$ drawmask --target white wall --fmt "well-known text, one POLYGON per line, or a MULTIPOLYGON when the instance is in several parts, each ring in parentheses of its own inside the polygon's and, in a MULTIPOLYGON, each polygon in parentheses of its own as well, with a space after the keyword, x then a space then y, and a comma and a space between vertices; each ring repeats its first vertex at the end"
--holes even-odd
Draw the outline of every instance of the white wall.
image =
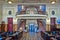
POLYGON ((8 16, 10 16, 8 13, 9 9, 10 10, 12 11, 12 15, 11 15, 14 19, 16 16, 15 15, 17 11, 17 6, 16 5, 12 6, 14 5, 3 5, 3 19, 1 20, 5 21, 6 25, 7 24, 7 20, 8 16))
MULTIPOLYGON (((9 10, 12 10, 12 15, 14 19, 15 17, 15 15, 17 11, 17 5, 10 5, 7 4, 3 5, 3 19, 7 24, 7 16, 9 16, 8 13, 9 10)), ((46 6, 46 10, 48 14, 48 16, 47 20, 48 20, 50 20, 48 19, 52 16, 51 11, 51 10, 55 10, 56 12, 55 16, 57 16, 57 19, 60 19, 60 4, 52 5, 47 3, 46 6)), ((50 23, 47 21, 47 25, 48 24, 50 23)))
MULTIPOLYGON (((46 6, 47 9, 46 10, 48 14, 48 18, 46 19, 51 20, 49 18, 52 16, 51 11, 54 10, 55 11, 55 15, 57 19, 56 18, 56 23, 59 18, 60 20, 60 11, 59 13, 60 8, 60 4, 50 5, 52 4, 47 4, 47 8, 46 6)), ((47 22, 47 24, 48 24, 48 23, 47 22)))

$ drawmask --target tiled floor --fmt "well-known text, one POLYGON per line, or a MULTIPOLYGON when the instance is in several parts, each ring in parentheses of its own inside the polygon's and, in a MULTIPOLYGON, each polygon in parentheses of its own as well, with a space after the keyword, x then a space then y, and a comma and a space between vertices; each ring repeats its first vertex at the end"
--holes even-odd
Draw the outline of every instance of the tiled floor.
POLYGON ((29 33, 24 32, 23 34, 23 38, 22 36, 21 40, 43 40, 41 37, 40 33, 31 33, 27 32, 29 33))

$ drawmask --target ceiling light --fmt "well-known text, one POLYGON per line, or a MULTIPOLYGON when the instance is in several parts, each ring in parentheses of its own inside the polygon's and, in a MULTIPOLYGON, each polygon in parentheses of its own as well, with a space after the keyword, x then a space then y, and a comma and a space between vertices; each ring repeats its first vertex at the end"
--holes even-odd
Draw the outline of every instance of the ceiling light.
POLYGON ((53 1, 52 0, 51 4, 55 4, 57 2, 53 1))
POLYGON ((12 1, 8 1, 9 4, 12 4, 12 1))
POLYGON ((56 2, 56 0, 50 0, 51 5, 52 4, 55 4, 56 2))

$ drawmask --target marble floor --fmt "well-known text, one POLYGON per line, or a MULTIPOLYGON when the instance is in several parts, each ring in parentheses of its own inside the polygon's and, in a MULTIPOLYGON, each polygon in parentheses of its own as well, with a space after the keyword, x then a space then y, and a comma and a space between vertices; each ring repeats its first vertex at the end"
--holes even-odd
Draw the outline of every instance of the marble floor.
POLYGON ((33 33, 29 32, 25 32, 24 31, 23 36, 20 40, 43 40, 40 33, 33 33))

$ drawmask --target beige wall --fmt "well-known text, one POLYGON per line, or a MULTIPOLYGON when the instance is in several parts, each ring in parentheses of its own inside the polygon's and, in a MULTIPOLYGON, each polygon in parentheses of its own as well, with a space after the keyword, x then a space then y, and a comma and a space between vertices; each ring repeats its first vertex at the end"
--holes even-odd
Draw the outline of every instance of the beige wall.
POLYGON ((60 24, 57 24, 57 28, 60 28, 60 24))
MULTIPOLYGON (((18 27, 17 24, 13 24, 13 31, 17 31, 18 30, 17 27, 18 27)), ((48 23, 46 26, 46 31, 50 31, 50 25, 48 23)), ((7 24, 5 24, 5 30, 7 33, 7 24)), ((59 26, 59 27, 56 28, 60 28, 60 27, 60 25, 56 25, 59 26)), ((1 32, 1 28, 0 26, 0 30, 1 32)))
POLYGON ((1 25, 2 17, 2 5, 0 3, 0 23, 1 25))
POLYGON ((46 31, 50 31, 50 24, 46 24, 46 31))
MULTIPOLYGON (((13 24, 13 32, 17 31, 17 24, 13 24)), ((7 28, 8 28, 7 24, 5 24, 5 32, 7 32, 7 28)), ((1 29, 0 28, 0 30, 1 30, 1 29)))
MULTIPOLYGON (((17 24, 14 24, 13 27, 13 31, 17 31, 18 29, 17 28, 17 24)), ((50 31, 50 25, 48 23, 46 26, 46 31, 50 31)), ((7 24, 5 24, 5 30, 7 33, 7 24)), ((0 30, 1 32, 1 28, 0 26, 0 30)), ((59 26, 60 26, 60 25, 56 25, 59 26)))

